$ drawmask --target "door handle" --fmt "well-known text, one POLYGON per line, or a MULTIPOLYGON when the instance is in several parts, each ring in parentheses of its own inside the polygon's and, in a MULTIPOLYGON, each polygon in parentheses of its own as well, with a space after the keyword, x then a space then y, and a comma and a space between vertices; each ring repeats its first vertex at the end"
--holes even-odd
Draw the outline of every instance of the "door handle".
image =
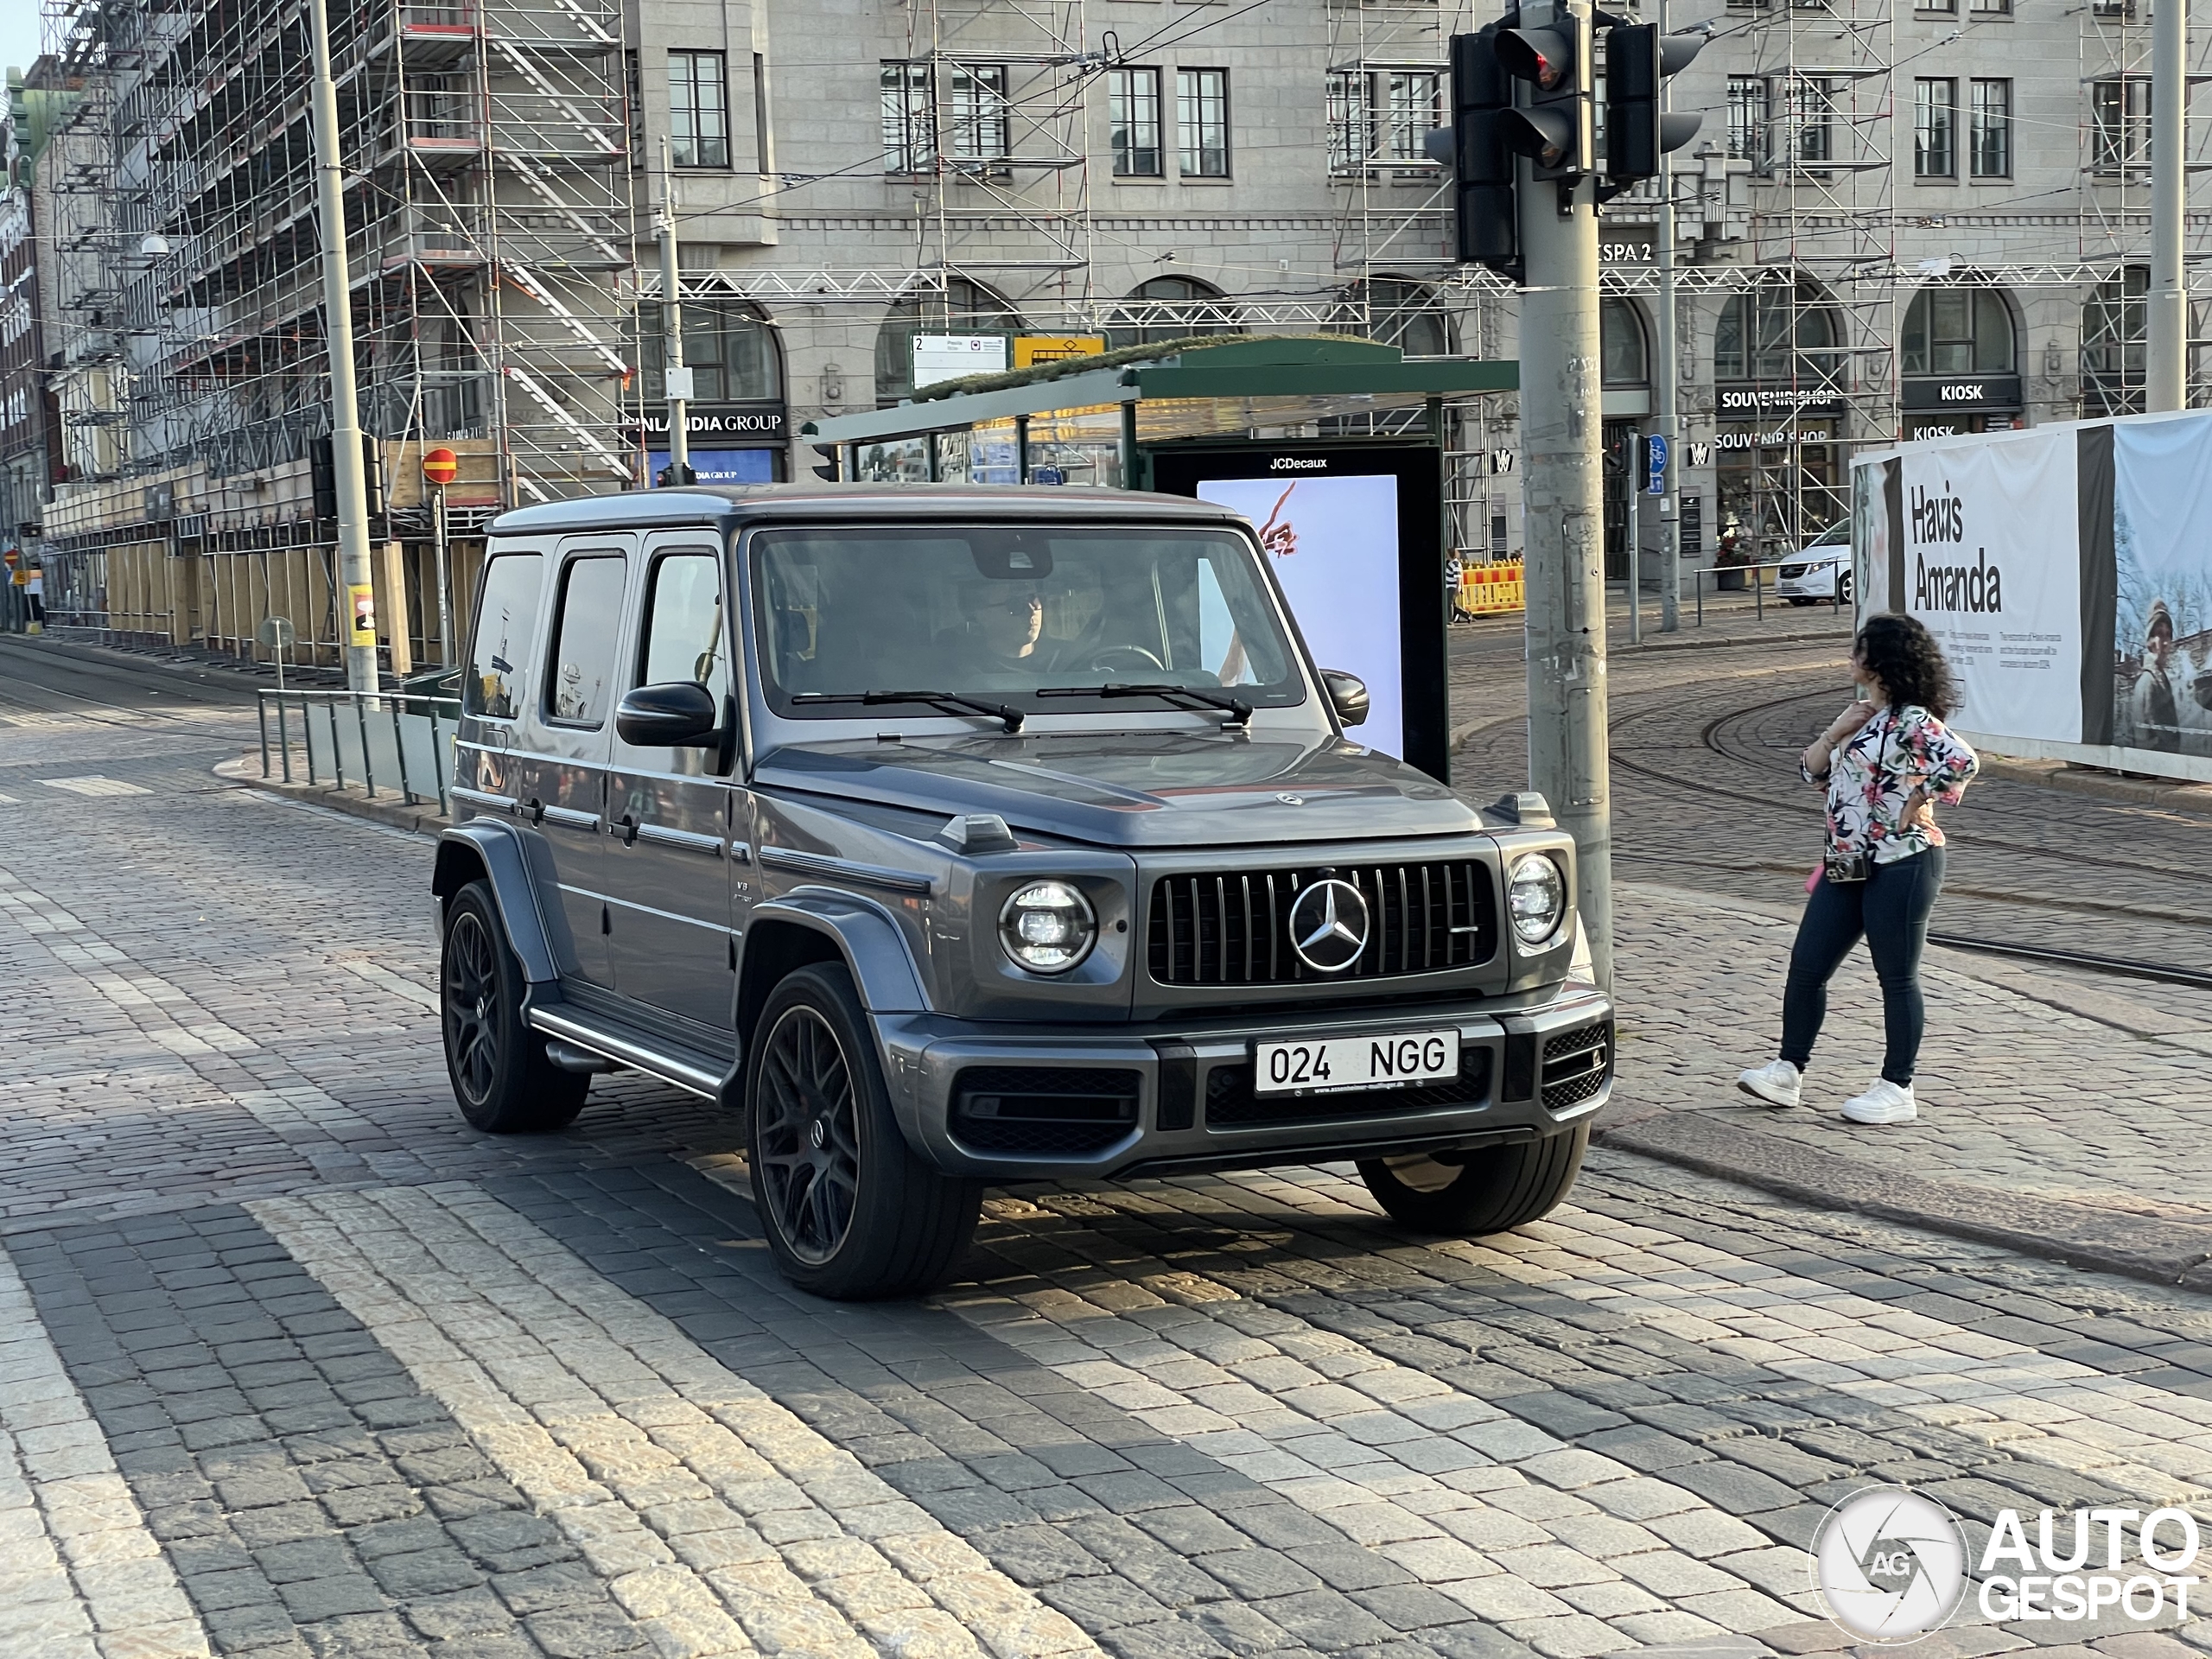
POLYGON ((639 826, 635 816, 626 813, 619 822, 624 832, 623 843, 626 847, 634 845, 638 838, 639 826))
POLYGON ((527 810, 531 815, 531 821, 534 825, 542 823, 545 814, 545 808, 542 800, 533 797, 527 804, 527 810))

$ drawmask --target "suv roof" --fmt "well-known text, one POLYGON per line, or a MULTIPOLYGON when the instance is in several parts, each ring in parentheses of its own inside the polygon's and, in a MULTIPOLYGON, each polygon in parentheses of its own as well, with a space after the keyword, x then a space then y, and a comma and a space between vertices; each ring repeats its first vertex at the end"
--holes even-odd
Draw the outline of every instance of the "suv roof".
POLYGON ((1094 522, 1102 517, 1230 524, 1242 517, 1228 508, 1185 497, 1088 486, 791 483, 758 486, 704 486, 629 491, 517 509, 499 514, 487 527, 492 536, 673 524, 823 518, 950 519, 981 516, 1094 522))

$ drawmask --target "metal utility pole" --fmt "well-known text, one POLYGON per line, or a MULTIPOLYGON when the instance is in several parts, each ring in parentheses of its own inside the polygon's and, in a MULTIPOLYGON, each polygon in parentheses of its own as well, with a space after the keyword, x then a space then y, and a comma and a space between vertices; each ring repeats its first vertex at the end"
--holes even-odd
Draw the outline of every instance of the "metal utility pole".
POLYGON ((342 653, 348 689, 359 693, 379 690, 376 622, 365 474, 365 447, 359 420, 339 127, 326 0, 310 0, 309 16, 315 78, 314 106, 331 412, 333 463, 339 543, 339 577, 346 596, 341 619, 342 653))
MULTIPOLYGON (((1658 180, 1662 188, 1656 229, 1657 286, 1655 308, 1656 352, 1654 359, 1655 432, 1667 446, 1668 486, 1659 502, 1661 569, 1660 577, 1661 632, 1672 633, 1680 628, 1680 490, 1681 449, 1677 404, 1678 376, 1676 359, 1675 175, 1670 167, 1663 167, 1658 180)), ((1663 38, 1667 25, 1667 0, 1656 0, 1655 20, 1663 38)), ((1671 107, 1671 77, 1662 80, 1660 93, 1662 114, 1671 107)))
POLYGON ((687 406, 691 390, 690 372, 683 362, 677 227, 677 200, 671 142, 664 134, 661 141, 662 179, 662 208, 658 225, 662 289, 661 309, 669 428, 669 483, 675 486, 689 481, 687 406))
POLYGON ((1643 435, 1632 428, 1626 440, 1628 463, 1626 470, 1628 486, 1625 511, 1624 542, 1627 550, 1629 618, 1628 641, 1630 645, 1641 645, 1643 623, 1640 591, 1641 537, 1639 499, 1643 493, 1643 435))
MULTIPOLYGON (((1539 181, 1526 157, 1518 161, 1519 229, 1526 272, 1520 321, 1529 761, 1532 786, 1546 796, 1560 826, 1573 832, 1579 849, 1578 902, 1599 983, 1611 985, 1612 944, 1600 416, 1599 252, 1592 175, 1539 181)), ((1579 26, 1587 40, 1589 0, 1539 0, 1522 9, 1522 27, 1579 26)))
POLYGON ((2151 286, 2146 316, 2146 410, 2154 413, 2188 408, 2187 370, 2189 311, 2183 267, 2184 217, 2186 209, 2187 0, 2154 0, 2152 105, 2152 219, 2151 286))

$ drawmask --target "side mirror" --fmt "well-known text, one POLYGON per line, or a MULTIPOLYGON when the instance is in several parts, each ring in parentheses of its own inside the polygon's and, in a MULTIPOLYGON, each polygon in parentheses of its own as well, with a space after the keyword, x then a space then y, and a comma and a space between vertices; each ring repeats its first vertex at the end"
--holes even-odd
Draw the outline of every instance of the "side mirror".
POLYGON ((1324 669, 1319 672, 1339 723, 1346 729, 1361 725, 1368 719, 1370 709, 1370 694, 1363 681, 1357 677, 1345 671, 1324 669))
POLYGON ((704 685, 685 680, 639 687, 622 696, 616 712, 616 731, 625 743, 635 747, 707 747, 719 741, 720 711, 716 700, 704 685))

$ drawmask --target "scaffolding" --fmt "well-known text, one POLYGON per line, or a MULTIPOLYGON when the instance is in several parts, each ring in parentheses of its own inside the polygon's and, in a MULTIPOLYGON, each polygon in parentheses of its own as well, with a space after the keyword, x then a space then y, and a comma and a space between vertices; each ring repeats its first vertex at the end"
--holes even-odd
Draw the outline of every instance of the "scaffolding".
MULTIPOLYGON (((632 258, 631 130, 619 0, 378 0, 330 9, 364 430, 401 445, 458 442, 491 453, 503 505, 620 486, 634 474, 622 430, 635 424, 636 293, 632 258)), ((329 429, 306 9, 302 0, 48 0, 49 47, 86 90, 60 142, 69 157, 57 167, 64 386, 77 385, 72 461, 79 481, 196 467, 214 480, 298 463, 329 429), (98 448, 80 435, 111 422, 128 435, 98 448)))

